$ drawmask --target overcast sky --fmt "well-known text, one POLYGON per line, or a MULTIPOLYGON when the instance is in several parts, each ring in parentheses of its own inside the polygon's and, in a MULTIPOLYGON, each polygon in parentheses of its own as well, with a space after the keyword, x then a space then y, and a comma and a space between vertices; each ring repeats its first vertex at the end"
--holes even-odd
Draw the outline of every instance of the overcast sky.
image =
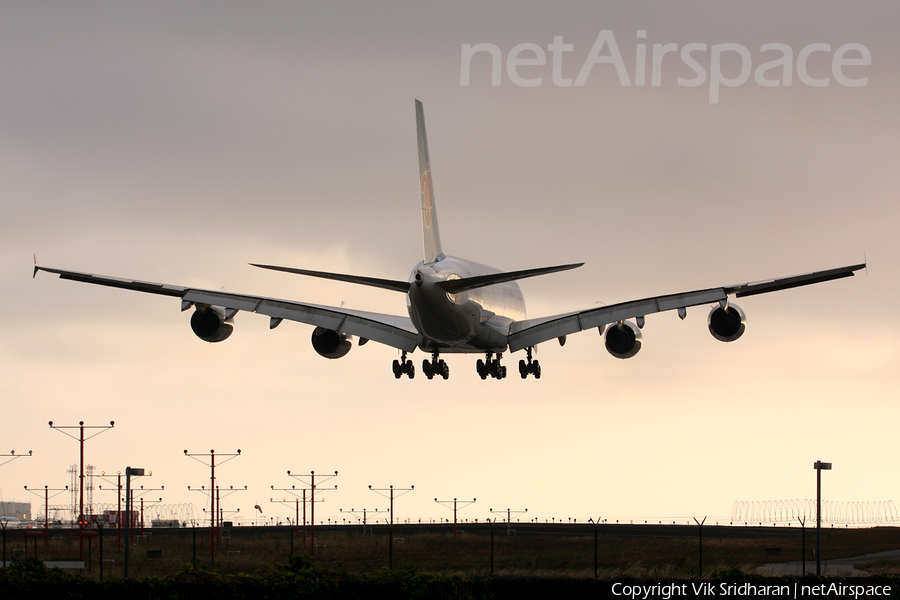
MULTIPOLYGON (((484 519, 492 508, 528 509, 527 518, 729 517, 734 501, 814 497, 814 460, 834 462, 824 481, 825 498, 848 501, 900 500, 895 464, 900 317, 893 309, 900 271, 898 244, 900 44, 895 31, 900 9, 896 1, 628 2, 382 2, 8 3, 0 7, 0 303, 0 450, 35 453, 0 468, 1 499, 41 502, 21 488, 68 485, 67 467, 78 462, 78 444, 46 425, 117 424, 86 444, 86 462, 110 474, 129 466, 149 468, 165 503, 204 502, 186 488, 208 484, 209 472, 182 452, 243 452, 219 471, 219 485, 249 488, 225 500, 225 509, 288 516, 269 489, 298 485, 285 472, 340 472, 317 518, 341 517, 338 508, 384 508, 387 502, 366 487, 416 487, 395 506, 399 518, 451 517, 434 499, 478 498, 461 516, 484 519), (741 300, 750 324, 742 340, 726 346, 708 335, 705 307, 692 308, 683 322, 670 313, 647 317, 642 352, 626 362, 610 357, 595 330, 540 346, 543 379, 479 380, 474 356, 449 356, 450 380, 394 380, 389 365, 398 352, 373 342, 334 362, 317 356, 309 342, 311 327, 287 322, 270 332, 267 318, 241 312, 230 340, 210 345, 194 337, 178 300, 63 281, 44 273, 31 280, 32 255, 53 267, 405 315, 405 299, 393 292, 252 269, 251 261, 404 280, 421 257, 414 106, 417 97, 425 106, 436 202, 445 252, 509 270, 584 261, 582 269, 521 282, 530 317, 650 296, 863 263, 870 268, 859 277, 741 300), (500 85, 492 85, 491 53, 484 50, 465 62, 465 44, 492 44, 501 52, 500 85), (593 52, 601 31, 611 32, 625 73, 590 57, 612 57, 610 44, 593 52), (757 76, 758 67, 785 54, 764 44, 790 48, 791 62, 757 76), (676 46, 657 63, 658 85, 652 85, 654 44, 676 46), (689 44, 706 45, 688 55, 704 73, 703 83, 682 50, 689 44), (635 64, 646 51, 644 86, 635 64), (565 52, 548 48, 561 35, 565 52)), ((115 494, 95 491, 94 502, 115 502, 115 494)), ((512 375, 520 353, 504 357, 512 375)))

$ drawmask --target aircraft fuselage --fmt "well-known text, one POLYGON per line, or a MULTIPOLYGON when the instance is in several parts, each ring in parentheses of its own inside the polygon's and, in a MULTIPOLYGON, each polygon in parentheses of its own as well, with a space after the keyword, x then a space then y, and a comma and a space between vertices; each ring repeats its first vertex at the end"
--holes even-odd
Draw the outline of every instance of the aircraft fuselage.
POLYGON ((525 303, 519 286, 514 282, 506 282, 457 293, 448 293, 437 284, 444 281, 500 273, 496 268, 454 257, 446 256, 440 260, 427 264, 422 261, 412 270, 409 280, 411 285, 407 294, 407 307, 410 318, 421 335, 419 346, 423 351, 460 352, 504 352, 507 348, 507 337, 511 323, 525 318, 525 303))

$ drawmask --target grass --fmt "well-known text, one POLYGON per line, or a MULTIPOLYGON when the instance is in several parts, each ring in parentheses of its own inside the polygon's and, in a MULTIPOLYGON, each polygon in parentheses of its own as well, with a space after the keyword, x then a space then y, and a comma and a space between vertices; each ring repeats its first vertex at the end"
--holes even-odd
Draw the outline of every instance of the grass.
MULTIPOLYGON (((606 534, 601 525, 597 548, 597 569, 599 577, 667 578, 696 577, 699 560, 697 528, 642 529, 640 525, 606 534)), ((539 525, 519 526, 517 536, 507 537, 503 528, 496 527, 493 543, 493 575, 510 576, 593 578, 594 574, 594 529, 589 525, 555 533, 539 525)), ((393 559, 394 569, 405 568, 442 575, 487 576, 491 574, 491 539, 487 526, 469 526, 467 532, 454 539, 451 528, 397 527, 393 559)), ((802 543, 799 529, 768 530, 763 537, 759 528, 705 527, 703 541, 703 574, 736 567, 746 571, 764 563, 800 560, 802 543), (766 548, 781 548, 781 556, 766 556, 766 548)), ((222 573, 252 573, 276 562, 287 563, 291 549, 291 530, 286 527, 226 529, 215 548, 215 561, 211 563, 209 529, 196 529, 196 562, 222 573)), ((317 552, 313 558, 315 565, 350 573, 369 573, 389 565, 389 538, 386 528, 376 528, 373 535, 361 536, 358 527, 319 527, 316 533, 317 552)), ((148 530, 149 535, 130 547, 129 575, 138 578, 176 574, 194 558, 194 531, 188 530, 148 530), (158 551, 160 558, 148 558, 148 551, 158 551)), ((823 556, 837 558, 900 548, 900 528, 883 527, 866 529, 825 529, 822 537, 823 556)), ((46 545, 42 537, 37 540, 37 558, 44 560, 79 560, 79 541, 76 536, 54 533, 58 536, 46 545)), ((104 533, 104 559, 116 561, 104 563, 104 578, 123 576, 123 552, 117 551, 115 531, 104 533)), ((900 561, 879 561, 860 565, 865 569, 880 573, 900 573, 900 561)), ((99 543, 95 537, 90 544, 91 571, 85 575, 99 579, 99 543)), ((24 547, 24 539, 7 535, 7 556, 12 558, 14 549, 24 547)), ((813 562, 814 533, 807 530, 807 561, 813 562)), ((300 537, 293 540, 295 553, 309 553, 300 537)), ((34 556, 35 542, 28 538, 28 557, 34 556)))

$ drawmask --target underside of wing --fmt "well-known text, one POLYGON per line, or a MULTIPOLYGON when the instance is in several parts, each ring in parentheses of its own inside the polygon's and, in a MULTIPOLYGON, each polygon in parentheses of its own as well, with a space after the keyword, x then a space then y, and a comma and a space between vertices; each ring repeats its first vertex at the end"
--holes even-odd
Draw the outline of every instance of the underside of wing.
POLYGON ((364 340, 371 340, 406 351, 413 351, 417 346, 419 335, 408 317, 366 312, 263 297, 200 289, 126 279, 39 266, 35 266, 35 272, 44 271, 55 274, 64 279, 161 295, 182 298, 182 311, 195 306, 196 311, 191 320, 192 327, 198 336, 207 341, 221 341, 229 336, 232 328, 231 321, 236 313, 240 311, 259 313, 270 317, 270 327, 274 328, 284 319, 304 323, 345 336, 356 336, 364 340))
MULTIPOLYGON (((719 334, 715 331, 717 324, 710 314, 710 329, 714 336, 724 341, 735 339, 741 334, 728 333, 734 319, 743 318, 743 313, 735 307, 732 313, 728 307, 728 299, 730 295, 741 297, 771 292, 853 276, 855 271, 865 268, 865 263, 845 267, 781 278, 648 298, 559 315, 516 322, 510 327, 509 342, 509 351, 517 351, 555 338, 563 340, 565 336, 592 328, 616 323, 620 324, 627 319, 637 319, 639 328, 643 326, 643 319, 646 315, 676 309, 682 318, 687 307, 702 305, 718 304, 723 313, 723 333, 719 334)), ((640 335, 632 326, 632 337, 640 335)), ((623 352, 621 358, 633 355, 623 352)))

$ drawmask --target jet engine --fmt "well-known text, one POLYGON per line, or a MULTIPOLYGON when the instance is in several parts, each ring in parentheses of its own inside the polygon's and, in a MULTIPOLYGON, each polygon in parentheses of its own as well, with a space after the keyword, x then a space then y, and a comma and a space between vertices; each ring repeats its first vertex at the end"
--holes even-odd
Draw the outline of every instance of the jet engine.
POLYGON ((622 359, 630 358, 637 354, 641 347, 642 334, 640 330, 636 325, 629 321, 623 321, 608 327, 605 337, 605 344, 608 351, 615 357, 622 359))
POLYGON ((725 342, 731 342, 740 338, 745 331, 746 317, 744 313, 737 305, 730 304, 725 308, 718 306, 713 308, 708 315, 708 327, 711 334, 720 341, 725 342))
POLYGON ((233 323, 231 318, 227 317, 225 308, 217 306, 208 306, 204 307, 198 306, 191 317, 191 327, 194 333, 201 339, 211 343, 223 341, 229 337, 233 331, 233 323))
POLYGON ((335 331, 320 327, 316 327, 313 332, 311 339, 313 347, 320 356, 331 359, 335 359, 343 357, 349 352, 352 345, 352 337, 335 331))

